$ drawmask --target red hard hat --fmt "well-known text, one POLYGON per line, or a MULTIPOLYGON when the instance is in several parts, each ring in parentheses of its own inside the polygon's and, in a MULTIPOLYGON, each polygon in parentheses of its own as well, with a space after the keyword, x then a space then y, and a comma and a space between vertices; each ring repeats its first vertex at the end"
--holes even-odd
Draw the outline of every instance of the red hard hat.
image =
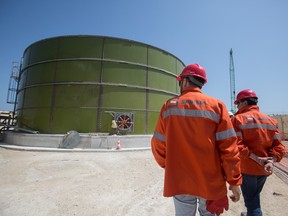
POLYGON ((207 82, 206 73, 205 69, 198 64, 191 64, 187 66, 183 69, 182 73, 177 77, 178 82, 179 81, 181 81, 183 77, 192 76, 199 77, 203 79, 204 81, 204 85, 207 82))
POLYGON ((244 89, 246 90, 243 90, 238 93, 235 101, 234 104, 237 104, 239 100, 245 99, 248 98, 254 98, 258 99, 257 95, 256 94, 253 90, 249 89, 244 89))

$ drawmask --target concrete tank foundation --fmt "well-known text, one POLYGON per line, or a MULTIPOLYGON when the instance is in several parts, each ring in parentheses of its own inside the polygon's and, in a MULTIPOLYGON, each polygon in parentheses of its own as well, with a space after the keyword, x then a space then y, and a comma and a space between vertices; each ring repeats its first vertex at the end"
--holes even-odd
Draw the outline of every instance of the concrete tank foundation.
POLYGON ((1 148, 2 147, 19 149, 25 147, 25 149, 38 150, 36 149, 47 150, 58 149, 59 151, 64 150, 68 150, 75 151, 79 150, 83 151, 87 150, 98 150, 102 151, 107 150, 109 151, 114 150, 139 150, 150 149, 150 144, 152 135, 111 135, 91 133, 79 133, 79 142, 70 146, 68 145, 63 148, 63 142, 67 134, 35 134, 25 133, 5 132, 0 143, 1 148))

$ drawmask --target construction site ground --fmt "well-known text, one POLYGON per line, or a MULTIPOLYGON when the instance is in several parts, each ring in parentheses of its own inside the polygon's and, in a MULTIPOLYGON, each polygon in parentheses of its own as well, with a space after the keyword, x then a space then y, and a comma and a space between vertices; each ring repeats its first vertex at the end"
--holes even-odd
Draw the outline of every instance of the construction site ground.
MULTIPOLYGON (((151 150, 131 151, 81 152, 36 151, 18 150, 6 148, 0 148, 0 216, 93 216, 97 215, 106 216, 174 216, 173 198, 163 198, 163 177, 164 171, 155 163, 151 150)), ((288 191, 287 176, 275 173, 268 178, 261 195, 261 203, 264 216, 288 216, 288 191)), ((245 209, 242 196, 240 201, 236 203, 230 202, 230 209, 222 215, 226 216, 239 216, 245 209)))

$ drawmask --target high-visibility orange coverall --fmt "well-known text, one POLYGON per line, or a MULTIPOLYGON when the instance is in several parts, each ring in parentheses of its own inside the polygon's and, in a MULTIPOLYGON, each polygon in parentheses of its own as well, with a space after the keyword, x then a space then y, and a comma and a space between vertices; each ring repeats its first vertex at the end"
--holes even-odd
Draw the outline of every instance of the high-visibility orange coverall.
POLYGON ((227 194, 226 181, 231 185, 239 185, 243 182, 240 170, 240 161, 238 148, 236 142, 237 138, 225 105, 220 101, 204 94, 197 88, 188 88, 178 97, 173 98, 167 101, 163 106, 160 113, 154 134, 151 141, 152 152, 158 164, 165 169, 164 186, 164 196, 172 196, 182 194, 187 194, 197 196, 211 200, 217 200, 227 194))
POLYGON ((257 105, 252 105, 244 107, 237 112, 232 120, 238 139, 238 145, 240 154, 241 162, 241 169, 242 173, 246 174, 255 175, 266 175, 264 170, 262 166, 257 163, 253 160, 249 158, 249 154, 253 153, 261 157, 274 157, 279 162, 285 154, 285 148, 281 141, 281 136, 280 132, 278 128, 278 124, 276 120, 266 115, 261 113, 257 105))

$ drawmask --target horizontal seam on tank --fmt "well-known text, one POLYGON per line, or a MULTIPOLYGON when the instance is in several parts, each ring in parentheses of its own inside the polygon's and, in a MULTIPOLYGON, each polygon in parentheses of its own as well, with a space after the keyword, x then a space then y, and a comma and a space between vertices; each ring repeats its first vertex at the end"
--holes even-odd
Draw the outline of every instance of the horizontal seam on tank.
POLYGON ((54 83, 50 82, 52 83, 36 84, 32 85, 28 85, 18 90, 18 92, 19 92, 25 89, 41 86, 45 86, 60 85, 90 85, 115 86, 125 87, 130 88, 134 88, 148 90, 159 92, 163 92, 164 93, 173 95, 177 96, 179 94, 172 92, 163 90, 154 88, 146 87, 136 85, 120 84, 122 83, 117 84, 113 83, 107 83, 101 82, 103 83, 95 82, 58 82, 54 83))
MULTIPOLYGON (((125 110, 126 112, 129 111, 133 111, 154 112, 159 113, 159 110, 149 110, 141 109, 125 108, 108 107, 90 106, 91 107, 85 106, 55 106, 52 108, 58 109, 63 108, 68 109, 66 108, 77 109, 79 108, 84 109, 96 109, 100 108, 109 110, 113 109, 114 110, 125 110)), ((15 110, 17 111, 21 110, 38 109, 49 109, 52 107, 48 106, 34 106, 32 107, 22 107, 15 110)))
POLYGON ((42 61, 28 65, 24 68, 21 71, 25 70, 33 66, 41 64, 53 62, 66 61, 77 61, 81 60, 86 61, 101 61, 112 62, 128 64, 132 65, 139 66, 147 68, 154 69, 159 71, 164 72, 170 75, 177 77, 175 74, 166 70, 156 67, 144 64, 137 63, 128 61, 118 60, 109 59, 101 58, 70 58, 68 59, 58 59, 48 60, 42 61))

